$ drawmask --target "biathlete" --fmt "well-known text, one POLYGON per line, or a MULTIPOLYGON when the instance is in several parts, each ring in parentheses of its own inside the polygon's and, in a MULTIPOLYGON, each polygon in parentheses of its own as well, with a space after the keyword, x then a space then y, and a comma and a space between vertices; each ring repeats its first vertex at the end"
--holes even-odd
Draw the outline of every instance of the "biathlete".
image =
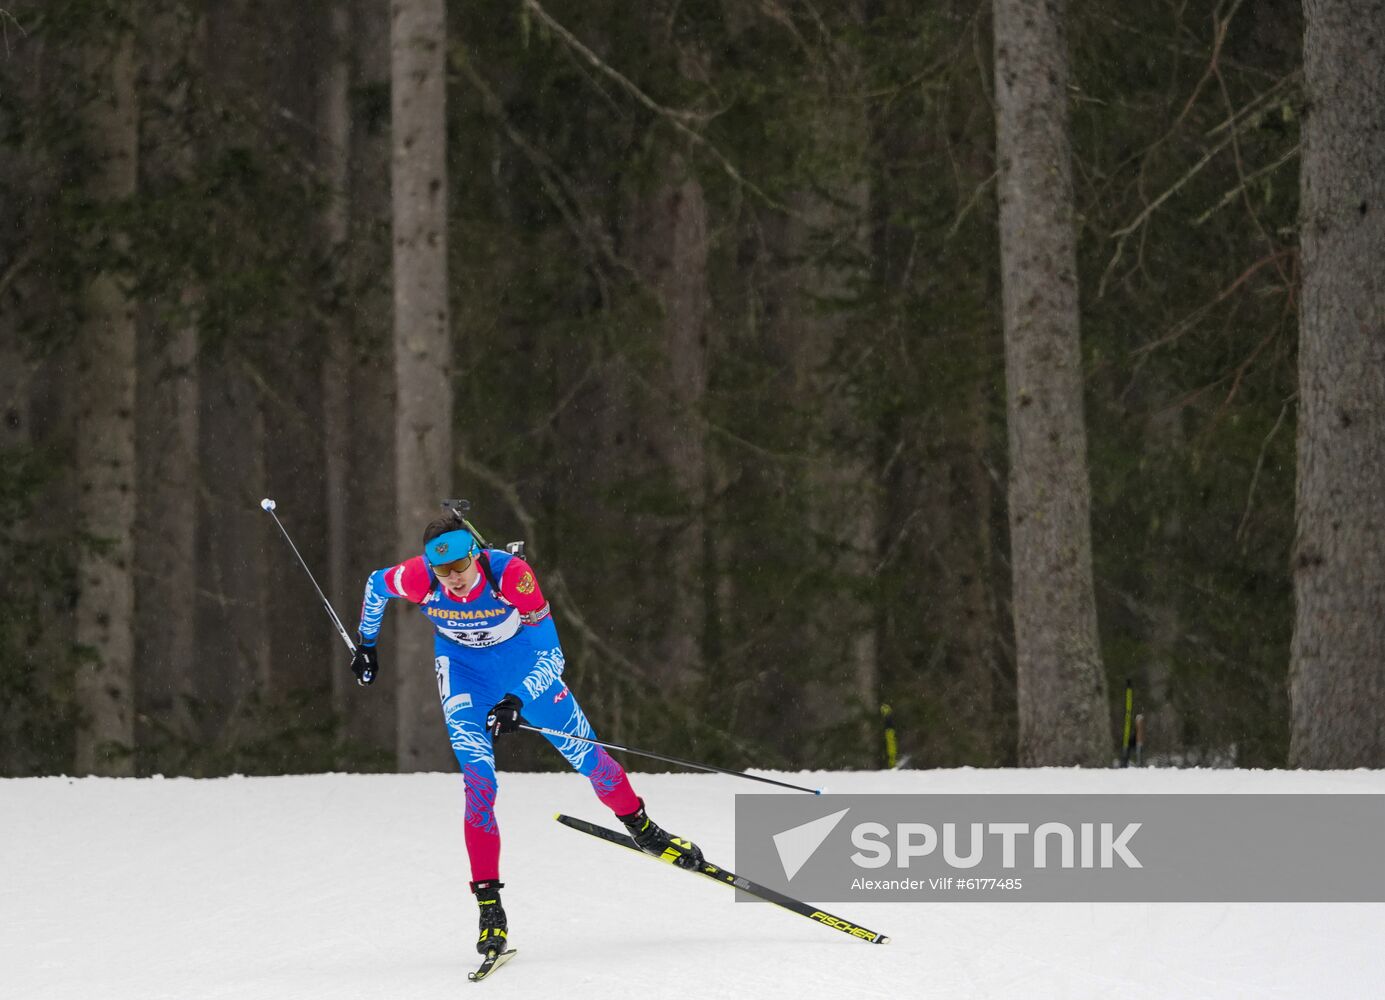
MULTIPOLYGON (((478 953, 506 950, 509 924, 500 899, 500 835, 494 809, 498 789, 492 739, 517 730, 521 722, 579 737, 594 738, 592 727, 562 677, 565 660, 551 612, 530 565, 508 552, 483 548, 457 511, 452 517, 432 521, 423 533, 424 554, 370 574, 366 585, 359 629, 360 641, 351 666, 361 683, 371 683, 380 668, 376 642, 388 601, 401 598, 417 606, 434 628, 435 673, 446 727, 464 779, 466 800, 464 831, 472 878, 470 886, 479 906, 478 953)), ((621 766, 600 747, 580 739, 546 736, 572 768, 589 779, 598 798, 615 814, 643 850, 682 867, 695 868, 703 862, 697 845, 669 834, 650 820, 621 766)))

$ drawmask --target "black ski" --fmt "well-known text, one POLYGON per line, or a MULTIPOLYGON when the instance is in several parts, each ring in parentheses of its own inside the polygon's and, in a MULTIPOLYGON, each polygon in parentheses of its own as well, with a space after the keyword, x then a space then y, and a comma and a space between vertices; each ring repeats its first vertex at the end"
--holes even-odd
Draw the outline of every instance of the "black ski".
POLYGON ((477 970, 468 974, 468 980, 478 982, 484 979, 498 968, 502 966, 517 954, 517 949, 508 949, 502 952, 492 950, 487 952, 486 956, 477 970))
MULTIPOLYGON (((888 937, 794 899, 725 869, 704 861, 699 868, 689 870, 721 884, 730 886, 859 939, 873 943, 883 944, 889 941, 888 937)), ((625 847, 652 860, 661 860, 645 853, 629 836, 589 822, 562 814, 554 816, 562 824, 613 844, 625 847)))

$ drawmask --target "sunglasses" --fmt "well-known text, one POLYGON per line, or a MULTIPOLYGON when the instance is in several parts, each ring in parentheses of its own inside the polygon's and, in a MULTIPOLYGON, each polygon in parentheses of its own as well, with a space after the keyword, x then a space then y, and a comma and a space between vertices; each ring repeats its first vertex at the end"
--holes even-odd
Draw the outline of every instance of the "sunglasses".
POLYGON ((459 573, 465 571, 471 564, 473 557, 469 555, 461 559, 451 562, 431 565, 434 572, 439 578, 454 573, 459 573))

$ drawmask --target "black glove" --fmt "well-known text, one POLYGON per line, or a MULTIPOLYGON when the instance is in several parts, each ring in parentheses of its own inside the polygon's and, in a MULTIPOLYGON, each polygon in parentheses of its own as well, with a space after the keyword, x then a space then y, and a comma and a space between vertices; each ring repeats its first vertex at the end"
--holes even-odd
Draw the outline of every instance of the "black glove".
POLYGON ((513 694, 508 694, 489 711, 486 721, 486 727, 493 737, 517 731, 521 721, 520 714, 523 704, 520 698, 513 694))
POLYGON ((379 667, 379 660, 377 647, 358 644, 352 659, 351 668, 357 679, 358 684, 363 686, 372 684, 379 667))

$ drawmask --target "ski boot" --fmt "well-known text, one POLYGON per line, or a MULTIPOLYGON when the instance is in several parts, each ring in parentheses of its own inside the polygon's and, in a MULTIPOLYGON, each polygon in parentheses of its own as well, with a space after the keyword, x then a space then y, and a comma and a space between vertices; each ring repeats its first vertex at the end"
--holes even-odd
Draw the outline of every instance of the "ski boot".
POLYGON ((647 815, 643 800, 639 798, 640 806, 634 813, 616 817, 624 824, 632 838, 641 850, 675 866, 690 870, 697 870, 704 862, 701 850, 690 841, 673 836, 654 823, 647 815))
POLYGON ((476 946, 478 954, 485 955, 491 951, 501 953, 507 950, 507 918, 500 900, 499 890, 505 886, 497 880, 471 881, 470 886, 476 898, 480 912, 479 917, 479 934, 476 946))

